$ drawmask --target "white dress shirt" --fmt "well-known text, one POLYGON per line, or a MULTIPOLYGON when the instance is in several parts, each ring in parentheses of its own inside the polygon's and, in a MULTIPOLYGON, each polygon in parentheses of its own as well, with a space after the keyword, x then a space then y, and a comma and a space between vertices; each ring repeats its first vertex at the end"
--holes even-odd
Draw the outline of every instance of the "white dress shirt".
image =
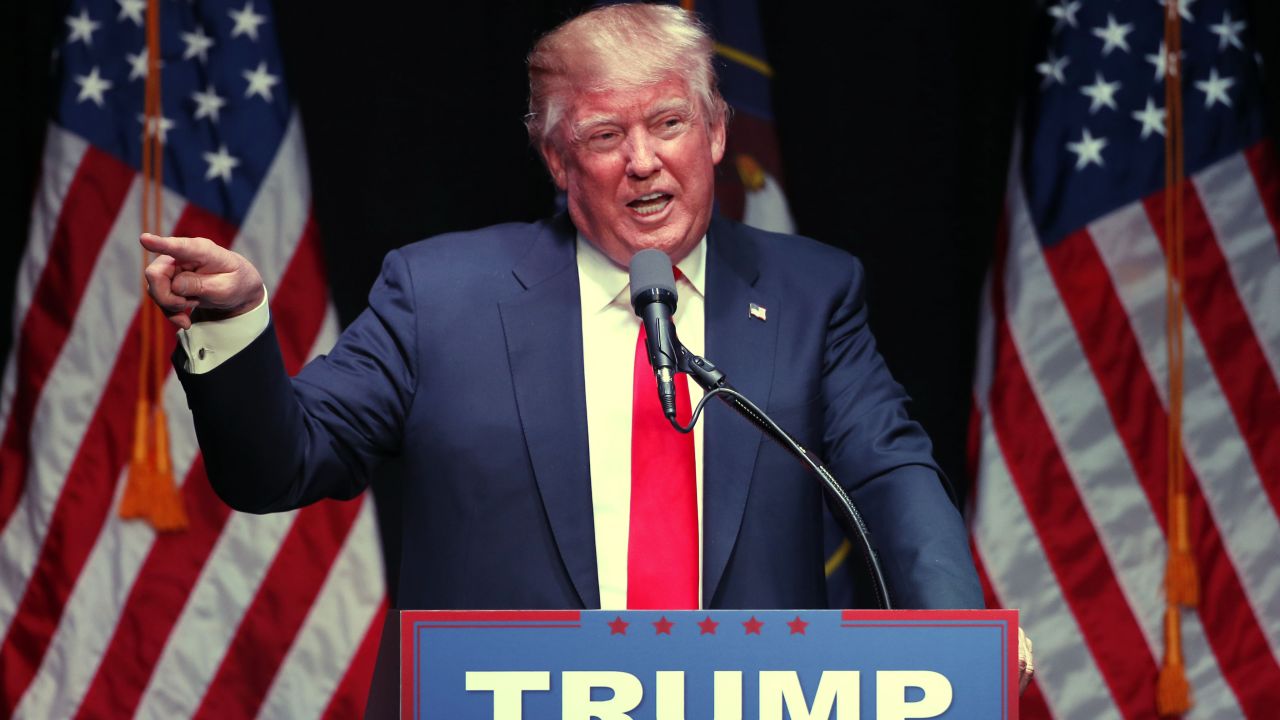
MULTIPOLYGON (((598 580, 602 609, 626 609, 630 506, 631 428, 634 360, 640 322, 630 304, 629 274, 579 235, 576 251, 580 290, 584 378, 598 580)), ((229 319, 196 323, 186 330, 179 329, 178 336, 187 358, 186 371, 195 374, 207 373, 249 345, 270 323, 267 299, 251 312, 229 319)), ((696 354, 704 353, 704 307, 706 244, 705 236, 678 265, 684 277, 676 280, 679 299, 674 319, 681 342, 696 354)), ((703 446, 702 422, 694 430, 699 536, 699 597, 701 606, 703 446)), ((689 381, 691 403, 695 406, 702 396, 701 388, 689 381)))
MULTIPOLYGON (((626 609, 631 474, 631 435, 633 380, 636 345, 641 323, 630 304, 629 274, 580 236, 576 242, 582 316, 583 358, 596 555, 602 609, 626 609)), ((705 237, 678 265, 684 276, 677 281, 678 301, 674 320, 680 341, 693 352, 703 354, 704 336, 705 237)), ((699 560, 699 602, 701 606, 702 468, 702 423, 694 431, 699 560)), ((689 381, 691 404, 695 405, 702 396, 701 388, 689 381)))

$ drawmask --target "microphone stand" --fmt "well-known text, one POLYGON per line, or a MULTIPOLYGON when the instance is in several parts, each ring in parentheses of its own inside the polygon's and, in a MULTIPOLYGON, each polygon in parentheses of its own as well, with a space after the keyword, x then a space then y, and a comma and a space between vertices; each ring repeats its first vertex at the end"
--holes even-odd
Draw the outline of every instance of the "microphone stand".
POLYGON ((802 446, 749 399, 730 386, 724 373, 709 361, 690 352, 677 341, 678 368, 687 374, 709 394, 714 394, 806 466, 819 481, 827 504, 847 538, 849 538, 862 558, 880 608, 893 609, 888 589, 876 552, 870 540, 870 533, 855 505, 820 459, 802 446))

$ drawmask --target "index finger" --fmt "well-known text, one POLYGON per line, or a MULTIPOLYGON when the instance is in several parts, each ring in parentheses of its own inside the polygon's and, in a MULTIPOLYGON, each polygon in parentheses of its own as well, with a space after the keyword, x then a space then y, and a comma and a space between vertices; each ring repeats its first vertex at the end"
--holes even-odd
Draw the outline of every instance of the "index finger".
POLYGON ((159 236, 151 233, 142 233, 139 238, 143 247, 152 252, 173 257, 179 262, 203 264, 211 262, 215 259, 214 250, 217 246, 206 238, 168 237, 159 236))

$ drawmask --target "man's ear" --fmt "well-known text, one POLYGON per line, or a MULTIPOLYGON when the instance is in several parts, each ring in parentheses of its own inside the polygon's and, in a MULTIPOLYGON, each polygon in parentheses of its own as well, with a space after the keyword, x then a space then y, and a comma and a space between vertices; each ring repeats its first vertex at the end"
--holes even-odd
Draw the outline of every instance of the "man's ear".
POLYGON ((564 161, 554 143, 548 139, 543 141, 540 147, 540 151, 554 183, 561 190, 567 190, 566 174, 564 161))
POLYGON ((726 118, 724 113, 720 113, 717 118, 710 125, 709 129, 713 164, 718 164, 722 159, 725 153, 726 141, 726 118))

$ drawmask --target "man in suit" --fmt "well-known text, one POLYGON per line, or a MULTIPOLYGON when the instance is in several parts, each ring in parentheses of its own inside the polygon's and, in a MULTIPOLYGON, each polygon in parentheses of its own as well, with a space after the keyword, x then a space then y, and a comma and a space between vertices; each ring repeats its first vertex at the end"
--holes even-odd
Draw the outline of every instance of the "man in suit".
POLYGON ((241 511, 268 512, 358 494, 376 471, 398 479, 403 493, 403 558, 397 606, 415 608, 824 607, 820 490, 793 460, 722 406, 711 406, 695 437, 641 430, 654 383, 637 350, 637 321, 627 307, 625 267, 640 249, 662 249, 680 269, 677 322, 683 342, 718 363, 732 382, 820 455, 855 498, 872 531, 897 607, 982 607, 982 597, 962 524, 920 427, 907 417, 903 390, 890 378, 866 324, 862 269, 851 256, 807 239, 766 233, 713 217, 713 169, 724 153, 726 108, 715 87, 709 36, 685 12, 666 6, 612 6, 588 12, 545 36, 530 55, 530 135, 568 201, 568 214, 534 224, 506 225, 427 240, 390 253, 363 313, 333 348, 290 381, 283 371, 260 278, 249 261, 204 239, 142 237, 143 245, 161 255, 146 271, 151 295, 182 330, 178 363, 212 484, 224 500, 241 511))

